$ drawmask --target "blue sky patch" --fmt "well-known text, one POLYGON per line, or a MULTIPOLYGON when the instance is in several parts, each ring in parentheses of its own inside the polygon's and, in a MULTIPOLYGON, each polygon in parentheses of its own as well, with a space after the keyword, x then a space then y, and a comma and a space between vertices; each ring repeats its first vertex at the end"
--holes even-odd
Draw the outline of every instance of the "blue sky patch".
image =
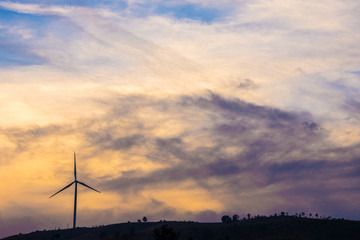
MULTIPOLYGON (((55 20, 59 18, 59 16, 37 15, 35 14, 21 13, 5 9, 0 7, 0 25, 9 27, 16 26, 23 28, 26 28, 34 30, 39 35, 41 35, 41 32, 46 31, 45 26, 48 25, 55 20)), ((12 40, 13 36, 8 35, 12 40)))
POLYGON ((50 5, 71 6, 92 7, 110 6, 120 8, 126 8, 128 5, 126 0, 112 1, 114 0, 65 0, 67 1, 61 0, 54 0, 50 1, 46 0, 39 0, 35 1, 31 0, 17 0, 16 3, 29 4, 50 5))
POLYGON ((17 34, 16 30, 27 29, 31 29, 36 36, 37 37, 41 35, 43 31, 46 31, 45 25, 49 24, 53 18, 56 18, 56 16, 41 16, 33 14, 20 13, 2 8, 0 6, 0 26, 3 26, 0 30, 0 68, 11 66, 36 65, 42 64, 45 60, 30 52, 29 51, 29 44, 31 44, 28 39, 24 39, 19 35, 17 34), (14 33, 13 31, 14 25, 16 28, 14 33))
POLYGON ((36 55, 28 52, 24 47, 13 45, 0 44, 0 68, 11 66, 15 66, 34 65, 40 65, 45 61, 36 55))
POLYGON ((20 21, 26 22, 41 23, 43 20, 43 16, 39 16, 34 14, 31 14, 21 13, 5 9, 1 7, 0 8, 0 22, 10 22, 17 21, 22 20, 20 21))
POLYGON ((156 10, 155 11, 156 13, 161 15, 166 14, 170 14, 177 18, 182 19, 192 19, 200 21, 209 23, 213 21, 221 16, 220 11, 217 9, 203 7, 199 5, 193 4, 185 4, 183 5, 178 5, 174 6, 166 5, 157 6, 156 10))

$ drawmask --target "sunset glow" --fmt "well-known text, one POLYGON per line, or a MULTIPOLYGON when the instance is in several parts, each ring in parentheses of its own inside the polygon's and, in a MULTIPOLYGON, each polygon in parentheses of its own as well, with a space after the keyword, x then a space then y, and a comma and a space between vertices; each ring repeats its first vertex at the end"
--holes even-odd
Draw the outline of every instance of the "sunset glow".
POLYGON ((78 178, 102 192, 98 194, 85 188, 78 188, 78 226, 89 226, 134 221, 145 216, 151 221, 171 220, 218 221, 223 214, 271 214, 282 211, 316 213, 329 216, 360 220, 360 207, 357 203, 360 196, 360 117, 360 1, 267 0, 239 1, 190 0, 44 1, 7 0, 0 3, 0 237, 46 229, 72 227, 73 187, 50 199, 50 195, 73 181, 73 152, 77 153, 78 178))

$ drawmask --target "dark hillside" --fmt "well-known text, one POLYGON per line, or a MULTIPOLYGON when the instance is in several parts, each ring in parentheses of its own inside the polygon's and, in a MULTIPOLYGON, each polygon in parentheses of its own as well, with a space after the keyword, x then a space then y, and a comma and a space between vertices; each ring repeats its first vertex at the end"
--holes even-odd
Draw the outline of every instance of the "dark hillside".
POLYGON ((53 239, 62 240, 99 240, 103 239, 112 240, 148 240, 155 239, 153 235, 155 228, 158 228, 158 239, 165 240, 250 240, 323 240, 340 240, 360 240, 360 221, 339 220, 315 219, 292 217, 276 217, 278 218, 267 217, 259 218, 244 220, 234 223, 207 223, 185 222, 163 222, 141 223, 131 223, 115 224, 101 227, 89 228, 82 228, 61 230, 39 231, 27 234, 13 236, 3 239, 10 240, 49 240, 53 239), (176 234, 172 237, 164 238, 166 230, 172 231, 174 233, 179 233, 178 238, 176 234))

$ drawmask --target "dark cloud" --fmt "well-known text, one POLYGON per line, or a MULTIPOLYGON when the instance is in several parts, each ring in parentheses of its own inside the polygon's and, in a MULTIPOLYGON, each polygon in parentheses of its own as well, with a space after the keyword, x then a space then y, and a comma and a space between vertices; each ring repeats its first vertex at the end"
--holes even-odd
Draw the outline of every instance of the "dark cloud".
POLYGON ((228 118, 232 120, 237 120, 240 118, 251 118, 256 121, 260 120, 261 121, 265 120, 271 128, 273 126, 281 127, 285 124, 289 124, 293 123, 298 122, 300 115, 303 119, 311 116, 307 113, 302 113, 300 114, 283 111, 275 108, 261 106, 245 102, 238 99, 226 99, 214 93, 210 93, 210 97, 196 97, 186 96, 182 97, 181 105, 186 106, 197 106, 203 110, 207 110, 212 111, 215 113, 220 111, 223 118, 228 118))
POLYGON ((224 176, 233 174, 237 174, 241 173, 240 169, 241 170, 236 162, 229 161, 221 159, 220 159, 215 162, 211 163, 206 166, 209 171, 209 176, 224 176))
POLYGON ((348 99, 345 103, 344 108, 348 111, 350 116, 356 118, 358 120, 360 120, 360 101, 353 99, 348 99))
MULTIPOLYGON (((334 192, 338 187, 325 184, 330 179, 345 182, 355 178, 359 181, 355 173, 359 163, 354 157, 356 153, 355 147, 343 148, 334 146, 330 146, 326 143, 327 131, 321 127, 321 123, 315 120, 310 113, 284 111, 279 109, 247 103, 238 99, 227 99, 211 92, 208 96, 182 96, 175 106, 179 112, 195 114, 192 117, 198 113, 199 125, 205 122, 212 122, 201 128, 200 132, 193 132, 194 136, 199 135, 198 142, 204 141, 211 142, 211 147, 201 147, 193 148, 190 142, 185 141, 189 133, 170 138, 155 138, 153 148, 159 157, 163 156, 171 164, 165 168, 133 178, 116 178, 102 184, 110 190, 119 191, 150 189, 155 185, 171 186, 180 182, 191 179, 197 183, 199 187, 215 192, 220 189, 230 195, 236 196, 237 192, 251 191, 253 187, 261 189, 276 184, 287 186, 284 190, 277 193, 285 199, 289 196, 300 196, 305 199, 309 197, 315 202, 324 200, 334 192), (258 179, 248 186, 240 182, 245 179, 258 179), (209 180, 214 178, 221 180, 222 184, 209 184, 209 180), (227 152, 228 148, 232 148, 232 152, 227 152), (202 114, 206 112, 206 120, 202 114), (323 194, 313 194, 318 191, 323 194)), ((328 200, 329 204, 336 205, 336 200, 328 200)), ((152 138, 148 134, 147 139, 152 138)))
POLYGON ((255 82, 253 80, 249 79, 244 79, 246 80, 241 81, 237 87, 241 89, 252 89, 256 88, 255 82))
MULTIPOLYGON (((238 99, 228 99, 214 93, 202 96, 183 96, 165 99, 151 99, 141 96, 121 96, 112 100, 113 106, 108 114, 99 118, 81 122, 73 126, 52 126, 23 131, 19 129, 3 129, 8 138, 24 149, 27 141, 34 141, 52 134, 60 136, 76 131, 82 140, 83 151, 91 149, 85 158, 100 156, 102 152, 111 150, 127 155, 126 161, 131 166, 133 154, 138 154, 145 162, 161 164, 162 167, 147 171, 136 169, 124 170, 119 168, 118 175, 108 175, 90 181, 102 191, 112 191, 120 195, 139 196, 143 190, 164 189, 170 191, 185 182, 190 181, 200 188, 212 194, 213 198, 221 202, 232 211, 245 211, 239 202, 234 200, 246 194, 251 198, 254 191, 264 192, 260 200, 264 205, 275 196, 283 200, 279 207, 290 209, 303 208, 327 210, 329 215, 338 212, 331 210, 330 205, 335 209, 338 204, 344 205, 343 210, 344 217, 351 216, 353 211, 360 211, 355 207, 343 203, 354 201, 358 194, 360 179, 360 149, 358 145, 342 147, 329 144, 327 140, 327 131, 322 127, 322 123, 306 112, 294 112, 248 103, 238 99), (157 130, 168 131, 162 124, 170 120, 178 122, 180 126, 185 126, 173 136, 161 137, 156 134, 157 130), (155 114, 158 113, 160 117, 155 120, 140 117, 145 107, 155 114), (322 207, 322 202, 326 202, 326 207, 322 207)), ((177 209, 171 209, 155 196, 144 200, 160 213, 170 216, 177 214, 177 209)), ((207 219, 216 213, 211 212, 192 213, 196 219, 207 219)), ((244 205, 249 208, 250 200, 244 205)), ((126 160, 118 159, 120 163, 126 160)))
MULTIPOLYGON (((307 113, 292 113, 247 103, 240 100, 228 100, 211 93, 209 97, 199 97, 183 96, 178 107, 180 112, 183 108, 192 108, 192 113, 207 111, 210 119, 215 114, 221 123, 214 122, 210 128, 204 129, 207 138, 203 140, 214 142, 213 147, 201 147, 190 150, 191 146, 180 137, 164 139, 156 138, 154 142, 157 156, 161 157, 174 164, 164 170, 156 171, 140 178, 133 179, 132 184, 124 179, 113 180, 108 186, 125 181, 120 187, 138 185, 142 187, 155 183, 179 181, 191 178, 201 181, 208 178, 239 174, 243 172, 247 174, 255 171, 262 163, 279 156, 278 161, 287 161, 286 156, 295 150, 305 150, 311 148, 310 144, 315 144, 322 136, 322 132, 317 130, 317 126, 315 122, 308 123, 304 120, 312 116, 307 113), (226 151, 229 146, 240 150, 230 157, 226 151), (227 118, 229 112, 233 114, 232 118, 227 118), (176 163, 173 159, 180 160, 180 164, 176 163)), ((200 124, 203 119, 198 119, 200 124)))
POLYGON ((131 148, 136 145, 139 145, 145 141, 145 140, 143 136, 139 134, 135 134, 128 136, 121 136, 123 137, 116 136, 112 136, 111 132, 113 132, 109 129, 102 129, 102 132, 87 132, 86 135, 87 140, 98 147, 105 150, 106 149, 110 149, 116 151, 120 151, 127 150, 131 148))

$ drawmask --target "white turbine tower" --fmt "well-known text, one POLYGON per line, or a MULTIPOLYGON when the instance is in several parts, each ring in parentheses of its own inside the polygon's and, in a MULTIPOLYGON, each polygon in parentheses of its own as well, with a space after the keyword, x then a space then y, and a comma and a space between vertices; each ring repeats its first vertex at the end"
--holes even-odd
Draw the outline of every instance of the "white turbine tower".
POLYGON ((74 204, 74 208, 73 225, 74 230, 76 227, 76 217, 77 199, 77 184, 80 184, 88 188, 100 193, 101 192, 77 180, 76 167, 76 155, 74 151, 74 174, 75 180, 71 183, 51 196, 49 198, 53 197, 54 196, 72 185, 73 184, 75 183, 75 189, 74 204))

